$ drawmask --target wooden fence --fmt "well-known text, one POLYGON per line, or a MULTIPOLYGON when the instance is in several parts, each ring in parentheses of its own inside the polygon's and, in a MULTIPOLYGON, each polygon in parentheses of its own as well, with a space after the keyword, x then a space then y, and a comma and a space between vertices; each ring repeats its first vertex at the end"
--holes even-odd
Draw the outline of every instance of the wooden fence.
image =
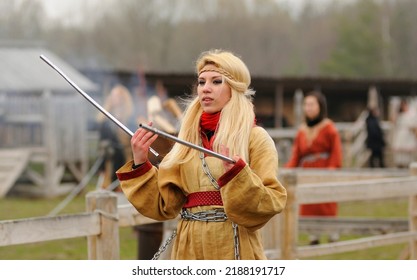
MULTIPOLYGON (((288 192, 288 200, 287 205, 283 213, 273 218, 262 230, 265 250, 269 259, 296 259, 365 249, 373 247, 409 242, 410 259, 417 259, 417 163, 413 163, 410 167, 410 173, 405 176, 398 176, 397 172, 390 173, 384 171, 366 172, 362 170, 342 171, 328 171, 282 170, 280 177, 288 192), (404 231, 314 246, 298 246, 298 236, 299 226, 298 207, 300 203, 314 203, 334 201, 340 202, 349 201, 400 198, 409 197, 409 221, 408 229, 404 231), (322 183, 324 177, 328 181, 322 183)), ((0 221, 0 246, 7 246, 87 236, 88 252, 88 259, 119 259, 119 227, 124 227, 154 223, 155 221, 142 216, 130 205, 118 206, 116 193, 101 190, 88 193, 86 197, 87 212, 78 214, 4 221, 0 221)))
POLYGON ((364 172, 360 170, 352 171, 307 171, 303 170, 289 171, 284 175, 283 180, 289 194, 288 204, 284 212, 282 226, 281 251, 276 250, 270 253, 271 258, 292 259, 302 258, 361 250, 381 246, 409 242, 410 259, 417 259, 417 163, 412 163, 410 167, 409 176, 395 176, 395 173, 389 174, 382 172, 364 172), (376 236, 360 238, 352 240, 314 246, 297 247, 297 239, 299 226, 298 209, 299 204, 330 202, 365 201, 382 199, 403 198, 408 198, 409 202, 408 230, 400 232, 383 234, 376 236))

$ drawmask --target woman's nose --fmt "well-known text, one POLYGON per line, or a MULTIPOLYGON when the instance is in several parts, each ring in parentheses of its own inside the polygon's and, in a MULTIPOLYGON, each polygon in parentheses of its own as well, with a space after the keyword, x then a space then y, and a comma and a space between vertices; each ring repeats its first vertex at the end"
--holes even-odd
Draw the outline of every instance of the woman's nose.
POLYGON ((203 87, 203 92, 211 92, 211 86, 209 82, 206 82, 203 87))

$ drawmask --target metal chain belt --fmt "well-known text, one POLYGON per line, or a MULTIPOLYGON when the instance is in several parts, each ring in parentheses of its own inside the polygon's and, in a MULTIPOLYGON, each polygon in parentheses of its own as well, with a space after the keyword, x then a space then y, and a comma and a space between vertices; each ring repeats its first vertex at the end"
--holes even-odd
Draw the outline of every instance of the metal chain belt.
MULTIPOLYGON (((185 220, 205 221, 208 222, 223 222, 227 220, 227 216, 223 209, 216 209, 193 213, 189 212, 188 211, 183 209, 181 213, 181 218, 185 220)), ((238 228, 237 224, 236 224, 232 222, 233 231, 234 237, 234 248, 235 260, 240 260, 239 241, 238 228)))
POLYGON ((227 216, 223 209, 217 209, 199 212, 193 213, 183 209, 181 212, 181 218, 185 220, 205 221, 208 222, 223 222, 227 220, 227 216))

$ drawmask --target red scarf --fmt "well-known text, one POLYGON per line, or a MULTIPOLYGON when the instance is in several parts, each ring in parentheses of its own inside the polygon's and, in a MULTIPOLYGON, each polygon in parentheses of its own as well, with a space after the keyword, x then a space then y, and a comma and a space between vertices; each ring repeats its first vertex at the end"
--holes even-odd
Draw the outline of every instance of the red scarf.
MULTIPOLYGON (((216 112, 218 113, 211 114, 204 112, 203 112, 200 119, 200 126, 202 130, 202 132, 206 135, 211 132, 211 133, 215 133, 215 132, 217 128, 220 117, 220 112, 216 112)), ((209 140, 207 137, 202 137, 203 146, 206 148, 211 149, 216 135, 212 135, 209 140)), ((254 120, 254 127, 256 124, 256 117, 254 120)))
POLYGON ((215 131, 217 127, 219 121, 220 115, 221 112, 216 112, 218 113, 211 114, 204 112, 201 114, 200 125, 202 129, 204 132, 211 131, 215 131))
POLYGON ((203 112, 200 119, 200 125, 202 134, 202 138, 201 138, 203 146, 204 147, 211 150, 214 148, 212 146, 215 138, 214 134, 217 128, 220 117, 220 112, 219 112, 212 114, 207 113, 203 112))

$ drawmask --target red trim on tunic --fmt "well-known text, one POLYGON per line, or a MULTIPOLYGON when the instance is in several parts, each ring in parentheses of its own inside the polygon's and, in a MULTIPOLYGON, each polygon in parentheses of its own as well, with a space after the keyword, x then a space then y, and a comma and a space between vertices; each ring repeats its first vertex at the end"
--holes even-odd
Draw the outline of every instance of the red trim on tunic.
POLYGON ((190 193, 187 197, 187 201, 184 205, 183 208, 189 208, 199 206, 203 206, 214 205, 223 206, 223 204, 221 194, 219 191, 203 191, 205 192, 200 192, 190 193))
POLYGON ((246 163, 243 159, 239 159, 231 169, 224 174, 218 179, 218 183, 220 187, 222 187, 232 180, 246 165, 246 163))
MULTIPOLYGON (((231 169, 224 174, 217 180, 220 187, 224 186, 225 185, 235 177, 246 165, 245 161, 243 159, 239 159, 231 169)), ((204 148, 212 150, 212 146, 214 141, 213 135, 209 141, 206 135, 207 134, 201 133, 201 137, 203 146, 204 148)), ((205 158, 208 155, 204 154, 205 158)))
POLYGON ((116 173, 117 176, 120 181, 133 179, 139 176, 141 176, 143 175, 150 170, 153 166, 149 160, 148 161, 144 163, 144 164, 137 168, 132 170, 132 171, 124 173, 116 173))

